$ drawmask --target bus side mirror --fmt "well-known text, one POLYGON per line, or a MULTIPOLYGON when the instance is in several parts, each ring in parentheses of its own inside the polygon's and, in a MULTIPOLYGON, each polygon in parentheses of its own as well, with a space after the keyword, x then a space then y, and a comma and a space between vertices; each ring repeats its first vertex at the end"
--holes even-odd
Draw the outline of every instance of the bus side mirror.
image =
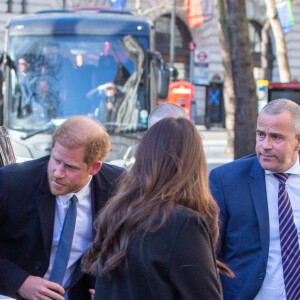
POLYGON ((164 62, 160 54, 161 53, 156 52, 154 53, 156 64, 156 79, 157 97, 160 98, 166 98, 168 97, 170 78, 170 71, 164 63, 164 62))

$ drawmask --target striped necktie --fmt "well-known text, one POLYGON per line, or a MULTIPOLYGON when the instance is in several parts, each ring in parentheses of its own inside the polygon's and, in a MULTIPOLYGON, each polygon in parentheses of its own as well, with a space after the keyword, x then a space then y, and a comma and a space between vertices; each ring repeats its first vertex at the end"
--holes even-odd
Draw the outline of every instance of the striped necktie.
POLYGON ((77 213, 77 208, 76 206, 77 198, 74 194, 70 201, 70 202, 65 218, 60 238, 58 245, 56 254, 52 270, 50 276, 49 280, 57 283, 62 285, 64 276, 66 272, 71 250, 75 226, 77 213))
POLYGON ((289 178, 289 174, 283 173, 277 173, 273 175, 279 180, 278 203, 279 229, 283 270, 283 271, 286 294, 287 300, 295 300, 300 299, 300 250, 299 245, 297 228, 294 221, 293 212, 288 194, 286 188, 285 184, 288 178, 289 178))

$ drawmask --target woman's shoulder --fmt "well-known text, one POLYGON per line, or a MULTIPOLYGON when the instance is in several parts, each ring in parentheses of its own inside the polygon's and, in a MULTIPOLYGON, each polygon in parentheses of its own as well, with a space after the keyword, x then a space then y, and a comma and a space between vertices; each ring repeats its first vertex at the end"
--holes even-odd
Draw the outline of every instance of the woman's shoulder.
POLYGON ((197 219, 204 220, 203 216, 199 213, 196 211, 186 207, 179 205, 177 205, 172 212, 171 216, 173 216, 180 219, 186 219, 193 218, 197 219))
POLYGON ((170 215, 168 219, 167 223, 176 223, 181 228, 184 226, 192 226, 203 227, 208 230, 208 227, 205 220, 203 216, 199 213, 198 212, 186 207, 177 205, 174 209, 170 215))

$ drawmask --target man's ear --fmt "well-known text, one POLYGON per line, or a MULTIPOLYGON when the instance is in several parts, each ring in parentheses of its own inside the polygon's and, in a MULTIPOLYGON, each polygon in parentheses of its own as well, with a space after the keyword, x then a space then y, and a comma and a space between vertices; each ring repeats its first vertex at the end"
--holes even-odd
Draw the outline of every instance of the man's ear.
POLYGON ((300 134, 296 136, 296 137, 298 141, 298 143, 296 149, 299 153, 300 149, 300 134))
POLYGON ((94 175, 98 173, 99 170, 101 169, 102 163, 101 161, 97 161, 93 163, 91 167, 90 174, 90 175, 94 175))

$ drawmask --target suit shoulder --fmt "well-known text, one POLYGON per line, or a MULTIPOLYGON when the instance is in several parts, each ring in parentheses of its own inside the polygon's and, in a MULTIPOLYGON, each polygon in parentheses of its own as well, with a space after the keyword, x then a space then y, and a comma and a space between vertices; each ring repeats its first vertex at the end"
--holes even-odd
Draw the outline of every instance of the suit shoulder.
POLYGON ((257 162, 257 158, 256 154, 252 154, 236 160, 225 164, 215 168, 211 171, 211 173, 215 173, 227 175, 237 173, 242 173, 247 170, 250 171, 255 160, 257 162))
POLYGON ((117 166, 105 163, 103 163, 99 172, 98 173, 99 175, 104 177, 109 181, 111 182, 120 177, 120 175, 126 172, 125 169, 117 166))
POLYGON ((175 218, 176 222, 177 223, 178 223, 181 227, 188 224, 194 224, 198 227, 204 227, 205 229, 209 229, 208 228, 207 224, 203 216, 197 212, 186 207, 181 206, 177 206, 173 212, 170 217, 170 222, 174 221, 175 218))
POLYGON ((33 171, 43 171, 44 167, 48 165, 49 157, 50 156, 46 156, 41 158, 20 163, 16 163, 9 165, 0 168, 0 174, 4 174, 8 175, 13 174, 18 174, 18 175, 30 173, 32 174, 33 171))

